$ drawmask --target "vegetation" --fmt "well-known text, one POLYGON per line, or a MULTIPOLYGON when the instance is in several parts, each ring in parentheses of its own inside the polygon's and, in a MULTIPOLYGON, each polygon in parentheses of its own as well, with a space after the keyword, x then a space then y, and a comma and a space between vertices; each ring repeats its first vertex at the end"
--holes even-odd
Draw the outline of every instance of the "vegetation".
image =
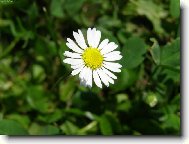
POLYGON ((179 0, 39 0, 22 0, 0 1, 0 107, 0 134, 15 135, 153 135, 180 135, 180 28, 180 4, 179 0), (71 77, 71 69, 69 65, 63 64, 63 52, 68 49, 66 45, 66 38, 73 38, 72 32, 81 29, 85 34, 88 27, 95 27, 101 31, 104 39, 106 37, 118 44, 123 56, 122 60, 120 61, 123 66, 122 70, 114 84, 107 88, 100 89, 95 86, 91 89, 80 86, 79 81, 77 76, 71 77))

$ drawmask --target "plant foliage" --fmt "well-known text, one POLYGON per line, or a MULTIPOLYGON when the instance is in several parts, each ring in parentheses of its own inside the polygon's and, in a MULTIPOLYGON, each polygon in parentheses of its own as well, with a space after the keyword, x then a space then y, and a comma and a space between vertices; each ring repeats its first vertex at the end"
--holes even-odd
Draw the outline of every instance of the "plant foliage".
POLYGON ((0 110, 0 134, 13 135, 180 135, 181 131, 180 126, 180 38, 180 25, 179 21, 180 15, 180 5, 179 0, 39 0, 14 0, 11 2, 0 3, 0 110), (73 39, 72 32, 81 29, 85 33, 88 27, 95 27, 102 31, 102 38, 106 37, 118 44, 124 58, 120 62, 123 66, 122 70, 114 84, 107 88, 100 89, 96 87, 89 89, 79 85, 79 81, 77 76, 70 76, 71 68, 61 61, 64 59, 63 52, 68 49, 65 44, 68 37, 73 39))

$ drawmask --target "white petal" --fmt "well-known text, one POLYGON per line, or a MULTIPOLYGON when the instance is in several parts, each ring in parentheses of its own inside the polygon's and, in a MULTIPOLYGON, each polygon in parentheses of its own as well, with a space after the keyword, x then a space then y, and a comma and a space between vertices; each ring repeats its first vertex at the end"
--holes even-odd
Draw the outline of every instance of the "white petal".
POLYGON ((114 50, 119 46, 117 45, 113 42, 111 42, 101 50, 101 52, 103 55, 108 53, 114 50))
POLYGON ((92 86, 92 71, 89 67, 88 69, 87 77, 86 81, 88 82, 85 84, 91 88, 92 86))
POLYGON ((101 69, 97 69, 97 72, 102 82, 108 87, 109 87, 109 83, 107 79, 104 75, 103 71, 101 69))
POLYGON ((94 71, 93 72, 93 76, 95 84, 99 87, 102 88, 102 84, 98 74, 96 70, 94 71))
POLYGON ((114 80, 110 77, 102 70, 102 71, 104 75, 104 78, 105 76, 107 80, 112 84, 114 84, 114 80))
POLYGON ((109 83, 114 84, 114 80, 111 78, 101 69, 101 73, 104 78, 106 78, 109 83))
POLYGON ((88 45, 92 47, 93 38, 92 37, 92 32, 91 28, 88 28, 87 33, 87 37, 88 45))
POLYGON ((82 30, 78 30, 78 33, 74 32, 73 31, 73 35, 77 43, 82 49, 86 49, 87 47, 87 45, 86 45, 84 37, 81 31, 82 30))
POLYGON ((119 51, 113 51, 109 53, 103 55, 104 57, 108 57, 114 55, 120 55, 121 52, 119 51))
POLYGON ((69 64, 73 65, 77 65, 83 63, 83 60, 81 59, 77 59, 67 58, 63 60, 63 62, 69 64))
POLYGON ((71 75, 73 75, 73 76, 78 74, 79 73, 80 73, 84 66, 81 66, 81 67, 72 71, 71 75))
POLYGON ((108 62, 104 61, 103 63, 110 67, 121 68, 123 66, 121 64, 112 62, 108 62))
POLYGON ((85 39, 82 32, 80 31, 82 30, 78 30, 78 32, 80 36, 82 43, 82 48, 85 49, 89 46, 86 45, 85 39))
POLYGON ((109 76, 114 79, 117 79, 117 76, 116 76, 111 72, 110 71, 103 67, 102 66, 102 70, 109 76))
POLYGON ((93 28, 91 32, 91 47, 95 48, 95 47, 96 35, 95 37, 96 33, 96 28, 93 28))
POLYGON ((79 77, 81 81, 85 80, 85 75, 87 72, 87 67, 85 66, 82 70, 79 75, 79 77))
POLYGON ((81 58, 81 55, 77 53, 73 53, 68 51, 65 51, 64 53, 64 57, 65 56, 72 58, 81 58))
POLYGON ((82 53, 84 51, 78 47, 75 43, 74 41, 69 38, 67 40, 68 42, 66 44, 69 48, 78 53, 82 53))
POLYGON ((121 70, 119 68, 108 66, 105 64, 103 64, 104 67, 114 72, 121 72, 121 70))
POLYGON ((78 45, 82 48, 82 42, 80 36, 77 34, 79 33, 73 32, 73 35, 78 45))
POLYGON ((111 54, 113 55, 109 55, 103 59, 106 61, 116 61, 121 59, 123 57, 121 55, 117 54, 111 54))
POLYGON ((95 41, 94 42, 93 47, 96 48, 98 47, 101 37, 101 33, 98 29, 96 32, 95 30, 94 37, 95 41))
POLYGON ((85 66, 85 71, 81 74, 80 72, 81 75, 80 76, 81 82, 85 87, 89 86, 87 87, 92 87, 91 82, 90 78, 91 80, 90 75, 92 78, 92 72, 91 74, 92 70, 90 68, 86 67, 85 66))
POLYGON ((103 49, 104 47, 108 45, 109 40, 108 39, 104 39, 100 44, 98 47, 99 50, 103 49))
POLYGON ((80 85, 85 86, 83 87, 87 87, 86 82, 86 80, 84 79, 82 80, 80 80, 80 85))
POLYGON ((80 63, 82 64, 75 65, 71 65, 72 70, 73 69, 77 69, 85 65, 83 64, 85 63, 80 63))

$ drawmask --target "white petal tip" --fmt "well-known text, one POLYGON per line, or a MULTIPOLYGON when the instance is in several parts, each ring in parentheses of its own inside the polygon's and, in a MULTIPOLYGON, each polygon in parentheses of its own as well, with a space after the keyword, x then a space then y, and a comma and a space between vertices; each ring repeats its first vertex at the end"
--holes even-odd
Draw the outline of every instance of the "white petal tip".
POLYGON ((67 38, 68 43, 71 39, 69 38, 67 38))
POLYGON ((68 56, 66 55, 70 52, 66 51, 62 54, 65 56, 68 56))
POLYGON ((75 73, 72 72, 71 75, 74 76, 75 76, 75 73))
POLYGON ((102 89, 102 83, 100 86, 99 84, 96 86, 102 89))
POLYGON ((91 85, 87 85, 87 87, 92 88, 92 86, 91 85))

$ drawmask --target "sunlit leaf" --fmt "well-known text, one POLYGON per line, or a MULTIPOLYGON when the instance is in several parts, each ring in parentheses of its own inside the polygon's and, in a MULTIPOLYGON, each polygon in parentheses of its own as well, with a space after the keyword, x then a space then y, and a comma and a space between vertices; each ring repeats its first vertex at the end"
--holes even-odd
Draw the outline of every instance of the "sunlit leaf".
POLYGON ((0 120, 0 134, 5 135, 26 135, 28 134, 26 130, 17 122, 13 120, 0 120))
POLYGON ((150 48, 150 52, 154 61, 157 65, 160 64, 160 57, 161 51, 158 43, 155 39, 151 39, 151 40, 153 43, 152 47, 150 48))
POLYGON ((100 119, 100 129, 102 134, 105 135, 112 135, 113 134, 111 125, 109 121, 106 116, 102 116, 100 119))
POLYGON ((167 13, 167 12, 163 7, 161 4, 157 4, 153 1, 151 0, 145 1, 147 0, 141 0, 133 1, 135 0, 130 0, 130 2, 126 8, 125 9, 124 13, 126 14, 130 14, 129 12, 133 12, 131 14, 137 14, 142 16, 146 16, 152 23, 155 31, 159 33, 163 33, 164 31, 164 30, 161 25, 161 19, 165 17, 166 17, 167 13))
POLYGON ((173 17, 178 18, 180 15, 180 0, 170 0, 170 13, 173 17))
POLYGON ((162 48, 161 57, 161 64, 163 65, 170 66, 175 68, 179 68, 180 66, 180 38, 177 38, 177 39, 173 41, 174 42, 168 44, 162 48))
POLYGON ((127 39, 124 46, 122 51, 123 59, 121 61, 123 65, 124 68, 129 68, 129 69, 137 67, 138 65, 142 63, 144 59, 144 58, 143 54, 144 55, 146 51, 146 46, 144 42, 141 38, 137 37, 132 37, 128 39, 127 39))
POLYGON ((76 125, 69 121, 64 122, 61 126, 62 127, 60 127, 64 134, 69 135, 76 135, 79 129, 76 125))
POLYGON ((30 136, 31 135, 54 135, 59 134, 59 129, 56 127, 51 125, 47 125, 43 126, 36 123, 32 123, 32 124, 29 129, 30 136))

